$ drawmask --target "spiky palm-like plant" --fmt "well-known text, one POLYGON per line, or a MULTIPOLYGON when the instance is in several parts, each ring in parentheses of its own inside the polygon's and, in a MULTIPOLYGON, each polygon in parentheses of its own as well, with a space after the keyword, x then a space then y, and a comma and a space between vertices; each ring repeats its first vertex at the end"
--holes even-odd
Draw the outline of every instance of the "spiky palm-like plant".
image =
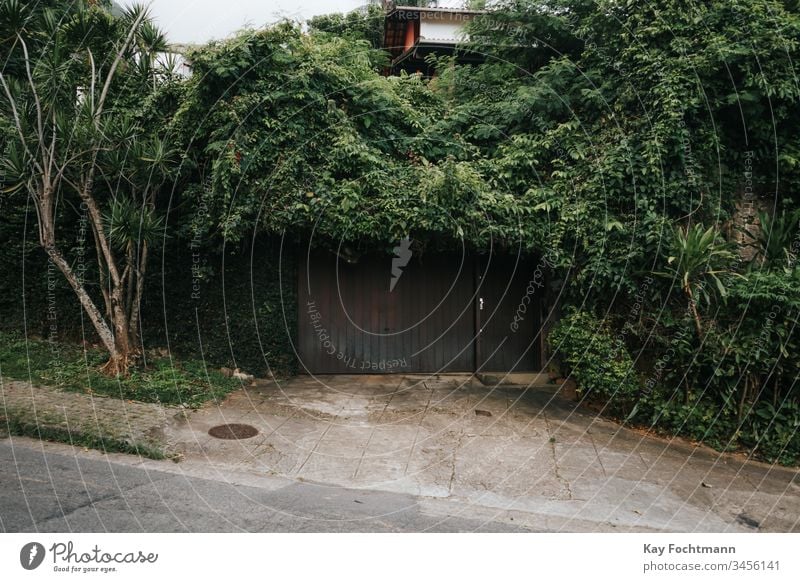
POLYGON ((770 214, 760 210, 758 214, 760 228, 754 233, 746 232, 752 241, 750 245, 756 248, 756 256, 760 258, 760 265, 768 269, 783 266, 793 261, 791 257, 793 251, 792 247, 798 237, 800 230, 800 208, 791 212, 783 211, 779 214, 770 214))
POLYGON ((731 266, 736 257, 733 246, 722 238, 718 230, 712 226, 706 229, 701 223, 690 226, 676 226, 673 231, 667 259, 666 272, 656 273, 679 283, 682 291, 688 300, 688 305, 699 337, 703 337, 703 326, 697 304, 701 299, 707 304, 711 302, 712 296, 716 291, 723 300, 728 294, 721 276, 732 273, 731 266))

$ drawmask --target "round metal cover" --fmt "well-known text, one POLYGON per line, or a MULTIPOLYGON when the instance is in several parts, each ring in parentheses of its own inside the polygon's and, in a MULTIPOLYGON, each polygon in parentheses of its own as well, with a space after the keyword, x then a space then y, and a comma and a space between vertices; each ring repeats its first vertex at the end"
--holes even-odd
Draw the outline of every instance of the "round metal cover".
POLYGON ((213 437, 220 439, 232 440, 241 439, 245 439, 253 437, 258 434, 258 430, 252 426, 244 424, 225 424, 210 428, 208 434, 213 437))

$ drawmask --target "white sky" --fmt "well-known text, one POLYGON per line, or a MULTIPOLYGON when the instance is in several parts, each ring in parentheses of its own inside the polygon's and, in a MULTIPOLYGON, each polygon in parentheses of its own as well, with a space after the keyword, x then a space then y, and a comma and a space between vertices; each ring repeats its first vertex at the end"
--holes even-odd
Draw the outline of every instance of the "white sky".
MULTIPOLYGON (((347 12, 359 6, 366 4, 366 0, 151 0, 151 13, 159 27, 167 33, 170 43, 202 43, 227 36, 246 25, 260 27, 284 18, 296 20, 305 20, 315 15, 336 12, 347 12)), ((118 0, 119 5, 129 6, 138 0, 118 0)), ((139 0, 137 2, 147 4, 147 0, 139 0)))

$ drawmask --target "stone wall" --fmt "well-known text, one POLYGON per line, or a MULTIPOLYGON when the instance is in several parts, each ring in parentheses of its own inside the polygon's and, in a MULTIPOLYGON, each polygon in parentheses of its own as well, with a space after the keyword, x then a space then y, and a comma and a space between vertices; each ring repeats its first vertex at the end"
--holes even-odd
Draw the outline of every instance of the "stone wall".
POLYGON ((740 259, 745 262, 751 261, 756 253, 756 249, 752 245, 761 228, 758 216, 759 211, 771 213, 774 207, 772 200, 761 198, 746 190, 740 193, 735 204, 735 209, 731 220, 729 240, 737 244, 740 259))

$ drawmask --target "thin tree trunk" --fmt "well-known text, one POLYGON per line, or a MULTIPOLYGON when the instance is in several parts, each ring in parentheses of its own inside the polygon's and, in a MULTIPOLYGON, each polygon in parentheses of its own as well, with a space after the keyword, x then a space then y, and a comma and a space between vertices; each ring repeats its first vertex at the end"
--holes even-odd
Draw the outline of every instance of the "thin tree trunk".
POLYGON ((131 350, 130 351, 128 322, 124 307, 124 289, 123 285, 116 285, 112 288, 111 297, 113 316, 114 338, 116 351, 109 360, 103 367, 103 371, 110 375, 127 375, 130 362, 131 350))
POLYGON ((126 268, 127 275, 127 281, 125 281, 126 288, 125 297, 125 310, 126 314, 130 314, 132 305, 134 288, 136 273, 136 269, 134 263, 134 258, 133 242, 127 242, 126 257, 128 267, 126 268))
POLYGON ((689 307, 693 317, 698 335, 698 339, 702 340, 703 334, 702 325, 701 321, 694 297, 690 286, 686 285, 684 289, 689 299, 689 307))
POLYGON ((130 312, 130 323, 129 327, 132 334, 133 345, 138 349, 141 349, 141 343, 139 340, 139 319, 144 287, 146 268, 147 264, 148 250, 147 243, 143 241, 140 260, 139 267, 136 271, 136 286, 135 295, 130 312))
POLYGON ((81 198, 86 204, 89 216, 96 234, 96 242, 105 260, 111 280, 112 285, 112 289, 116 287, 120 284, 120 274, 115 262, 112 252, 105 234, 103 223, 102 215, 94 199, 91 194, 93 186, 93 172, 90 168, 90 173, 79 192, 81 198))
POLYGON ((115 350, 110 355, 110 360, 101 368, 106 374, 114 376, 118 375, 127 376, 131 354, 129 338, 128 319, 125 302, 125 277, 119 270, 110 244, 105 235, 102 215, 92 194, 93 188, 95 165, 93 161, 79 191, 79 195, 86 205, 96 235, 95 240, 108 269, 109 281, 111 285, 110 295, 111 313, 111 324, 114 330, 114 340, 115 350))
MULTIPOLYGON (((684 285, 684 290, 689 300, 689 308, 692 314, 698 337, 698 342, 702 343, 703 339, 703 332, 702 325, 694 296, 690 285, 684 285)), ((684 385, 684 403, 688 405, 690 401, 691 391, 691 385, 687 376, 684 385)))
POLYGON ((748 393, 749 375, 746 374, 743 379, 743 383, 739 402, 737 412, 737 421, 740 422, 742 421, 744 413, 744 409, 748 393))
POLYGON ((113 318, 112 313, 110 295, 108 287, 108 279, 106 275, 106 270, 103 257, 97 237, 98 235, 92 222, 92 230, 95 242, 95 249, 97 256, 98 271, 100 288, 104 301, 106 317, 109 321, 113 318))
POLYGON ((69 264, 58 249, 53 246, 49 246, 44 249, 51 260, 59 269, 72 287, 105 347, 113 359, 117 357, 118 352, 113 333, 107 324, 99 310, 91 298, 88 294, 69 264))

